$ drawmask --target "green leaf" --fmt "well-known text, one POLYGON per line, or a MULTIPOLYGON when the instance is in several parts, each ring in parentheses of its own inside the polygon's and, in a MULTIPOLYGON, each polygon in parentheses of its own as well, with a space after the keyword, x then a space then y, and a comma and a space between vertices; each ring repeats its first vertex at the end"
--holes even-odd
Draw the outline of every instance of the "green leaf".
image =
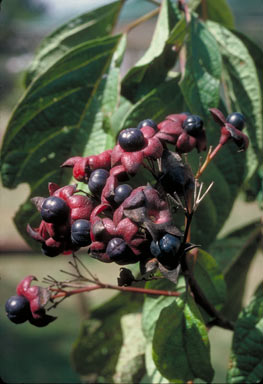
POLYGON ((223 238, 215 241, 211 246, 209 250, 213 255, 217 261, 223 272, 227 286, 227 300, 222 311, 226 317, 232 320, 236 319, 241 309, 246 280, 249 267, 259 246, 260 236, 262 227, 259 221, 248 224, 239 229, 232 232, 223 238))
MULTIPOLYGON (((175 297, 161 296, 153 296, 147 295, 145 298, 142 315, 142 327, 144 335, 146 339, 151 341, 153 337, 155 329, 156 323, 162 310, 166 307, 173 303, 176 299, 175 297)), ((152 289, 172 291, 178 291, 178 285, 173 284, 169 280, 165 279, 161 279, 155 281, 147 282, 145 287, 148 289, 152 289)))
POLYGON ((112 299, 93 311, 89 320, 84 321, 80 334, 73 347, 72 355, 72 359, 74 367, 79 374, 83 376, 88 377, 95 383, 99 377, 102 382, 113 383, 113 377, 121 348, 123 342, 123 338, 121 330, 121 317, 129 313, 134 313, 140 311, 143 299, 142 295, 127 293, 123 293, 117 295, 112 299))
MULTIPOLYGON (((172 43, 167 44, 172 30, 178 20, 178 10, 175 10, 174 6, 170 0, 164 0, 162 3, 161 9, 151 43, 148 49, 141 59, 131 68, 122 81, 122 94, 131 101, 136 101, 143 95, 147 94, 152 89, 156 87, 164 81, 168 72, 174 65, 177 54, 172 48, 172 43)), ((182 43, 182 38, 184 37, 185 23, 184 22, 179 30, 174 32, 174 39, 182 43), (179 40, 178 39, 178 35, 180 35, 179 40)))
POLYGON ((157 323, 153 340, 153 359, 157 368, 164 377, 173 382, 179 382, 183 383, 189 380, 199 378, 208 382, 212 380, 214 373, 210 361, 209 341, 206 329, 200 314, 192 297, 188 294, 187 298, 179 298, 169 306, 164 308, 161 313, 157 323))
POLYGON ((250 303, 240 314, 236 323, 233 339, 231 356, 230 359, 230 368, 227 375, 227 383, 233 384, 244 383, 261 383, 263 376, 263 284, 261 283, 256 292, 255 295, 250 303))
POLYGON ((193 14, 192 15, 190 25, 190 32, 186 43, 187 57, 184 76, 181 82, 181 89, 189 109, 194 112, 204 116, 208 114, 208 108, 217 107, 219 103, 219 91, 221 71, 221 58, 216 41, 205 25, 193 14))
POLYGON ((30 65, 27 71, 24 79, 26 87, 38 76, 43 73, 72 48, 82 43, 111 34, 123 2, 119 1, 116 1, 104 6, 96 9, 92 11, 78 16, 70 20, 53 32, 43 40, 38 50, 34 59, 30 65))
MULTIPOLYGON (((234 28, 234 18, 230 8, 226 0, 216 0, 218 1, 210 0, 206 0, 206 7, 204 12, 206 12, 205 18, 217 22, 221 24, 227 28, 234 28)), ((200 9, 198 13, 202 13, 202 9, 200 9)))
POLYGON ((116 371, 114 375, 114 383, 138 383, 143 376, 145 372, 145 339, 142 332, 141 327, 141 313, 132 313, 125 315, 121 318, 121 326, 123 337, 123 344, 119 354, 118 361, 116 367, 116 371))
POLYGON ((140 382, 140 384, 166 384, 168 383, 167 379, 164 378, 157 369, 154 363, 152 356, 152 343, 150 342, 146 344, 145 357, 146 370, 147 372, 140 382))
POLYGON ((213 257, 208 253, 200 249, 197 256, 193 271, 195 279, 208 300, 217 310, 221 309, 225 301, 226 295, 226 286, 223 275, 217 263, 213 257))
MULTIPOLYGON (((123 40, 120 35, 91 41, 80 45, 70 51, 50 68, 33 82, 16 108, 10 121, 4 139, 2 150, 2 176, 4 187, 13 188, 23 182, 29 183, 31 188, 31 196, 47 195, 47 183, 50 181, 66 185, 71 174, 68 170, 64 171, 59 167, 68 157, 95 154, 105 150, 112 135, 111 128, 105 129, 105 121, 111 117, 117 107, 119 81, 118 77, 120 60, 123 50, 123 40), (39 172, 44 166, 44 176, 39 172)), ((35 209, 27 203, 16 216, 15 221, 27 241, 28 237, 25 232, 25 223, 29 222, 34 226, 35 209)))
POLYGON ((252 58, 247 49, 240 39, 231 32, 217 23, 209 22, 207 24, 209 29, 214 36, 217 42, 223 58, 224 67, 228 74, 231 82, 232 92, 228 94, 232 104, 231 107, 243 113, 246 119, 246 126, 244 131, 248 136, 250 140, 250 145, 246 153, 247 162, 246 167, 246 172, 247 180, 253 175, 258 166, 260 159, 262 159, 263 136, 262 117, 262 96, 256 68, 252 58))

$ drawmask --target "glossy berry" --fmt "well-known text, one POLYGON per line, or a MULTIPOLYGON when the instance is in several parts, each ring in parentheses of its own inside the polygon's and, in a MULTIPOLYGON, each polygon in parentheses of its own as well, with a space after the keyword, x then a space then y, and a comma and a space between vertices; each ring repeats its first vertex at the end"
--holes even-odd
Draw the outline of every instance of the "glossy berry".
POLYGON ((17 324, 23 323, 28 320, 31 316, 29 301, 23 296, 15 295, 17 296, 11 296, 7 301, 5 305, 5 309, 7 314, 7 317, 13 322, 17 324))
POLYGON ((47 256, 52 257, 58 256, 63 250, 62 247, 53 246, 49 246, 44 243, 43 242, 41 249, 42 253, 47 256))
POLYGON ((72 225, 71 230, 71 237, 72 243, 81 247, 87 246, 91 243, 90 234, 90 222, 84 219, 80 219, 75 221, 72 225))
POLYGON ((122 149, 128 152, 132 152, 141 150, 144 146, 145 142, 143 134, 140 129, 134 128, 129 128, 120 132, 118 139, 120 145, 122 149))
POLYGON ((103 169, 97 169, 91 173, 88 183, 88 186, 91 192, 95 195, 100 195, 106 183, 108 176, 109 178, 109 173, 107 170, 103 169))
POLYGON ((123 259, 124 259, 128 249, 126 242, 121 238, 114 238, 109 241, 106 249, 106 253, 110 258, 113 261, 119 261, 123 259))
POLYGON ((120 204, 130 195, 132 191, 132 187, 130 185, 126 184, 122 184, 117 187, 114 192, 114 200, 116 204, 120 204))
POLYGON ((203 122, 201 118, 197 115, 190 115, 184 120, 183 125, 184 130, 190 135, 193 136, 198 136, 202 130, 203 126, 203 122))
POLYGON ((146 126, 149 126, 153 128, 157 131, 158 130, 157 125, 153 120, 149 119, 146 119, 142 121, 138 124, 137 129, 140 129, 146 126))
POLYGON ((60 198, 55 196, 51 196, 51 197, 46 198, 42 205, 41 211, 41 215, 44 221, 55 224, 60 223, 61 223, 67 220, 70 209, 64 200, 60 198))
POLYGON ((159 242, 160 253, 157 257, 158 261, 165 266, 170 269, 171 268, 176 268, 179 263, 179 258, 176 257, 180 247, 181 243, 180 239, 177 237, 167 233, 167 234, 162 237, 159 242))
POLYGON ((243 130, 245 123, 245 118, 242 114, 238 112, 234 112, 234 113, 229 114, 226 119, 227 122, 231 124, 236 128, 241 131, 242 130, 243 130))

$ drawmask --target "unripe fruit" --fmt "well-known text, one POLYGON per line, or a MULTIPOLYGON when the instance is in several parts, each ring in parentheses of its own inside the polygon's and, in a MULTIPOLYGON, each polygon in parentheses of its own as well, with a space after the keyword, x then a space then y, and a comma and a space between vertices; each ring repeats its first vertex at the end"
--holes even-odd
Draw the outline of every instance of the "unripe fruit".
POLYGON ((134 128, 129 128, 120 132, 118 139, 120 145, 122 149, 128 152, 132 152, 141 150, 144 146, 145 144, 145 140, 143 134, 140 129, 134 128))
POLYGON ((87 246, 91 243, 90 234, 90 222, 84 219, 80 219, 75 221, 72 225, 71 230, 71 237, 72 243, 81 247, 87 246))
POLYGON ((157 125, 153 120, 149 119, 146 119, 142 121, 138 124, 137 129, 140 129, 144 127, 145 126, 149 126, 153 128, 157 131, 158 129, 157 125))
POLYGON ((239 130, 243 130, 245 123, 245 118, 242 114, 238 112, 234 112, 234 113, 229 114, 226 119, 227 123, 229 123, 233 125, 233 126, 239 130))
POLYGON ((108 176, 109 178, 109 173, 107 170, 103 169, 97 169, 91 173, 88 183, 88 186, 91 192, 95 195, 100 195, 106 183, 108 176))
POLYGON ((203 126, 203 122, 201 118, 197 115, 190 115, 184 120, 183 125, 183 127, 186 132, 190 135, 196 137, 194 136, 198 136, 202 130, 203 126))
POLYGON ((130 195, 132 191, 132 187, 130 185, 126 184, 122 184, 117 187, 114 192, 114 200, 116 204, 120 204, 130 195))
POLYGON ((5 309, 7 314, 7 317, 13 322, 17 324, 23 323, 29 319, 31 315, 30 307, 29 302, 24 296, 14 295, 16 296, 11 296, 7 301, 5 305, 5 309))
POLYGON ((126 253, 128 248, 126 242, 121 238, 114 238, 109 241, 106 249, 106 253, 110 258, 113 261, 119 261, 125 258, 126 253))
POLYGON ((41 215, 44 221, 55 224, 61 223, 67 220, 70 209, 64 200, 60 198, 55 196, 51 196, 51 197, 46 198, 42 205, 41 211, 41 215))

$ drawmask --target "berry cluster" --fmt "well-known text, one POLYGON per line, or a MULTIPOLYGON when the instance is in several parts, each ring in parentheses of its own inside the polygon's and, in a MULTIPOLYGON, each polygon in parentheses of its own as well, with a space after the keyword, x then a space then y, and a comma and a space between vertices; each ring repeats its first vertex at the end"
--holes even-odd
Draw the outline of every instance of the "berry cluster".
MULTIPOLYGON (((49 197, 36 197, 32 199, 42 218, 39 227, 33 229, 28 223, 27 230, 32 238, 41 243, 42 251, 45 255, 53 257, 63 253, 73 253, 83 247, 88 247, 88 251, 91 256, 105 263, 113 262, 123 265, 139 262, 142 273, 151 272, 158 267, 163 273, 175 270, 180 263, 182 257, 193 245, 187 242, 186 230, 183 234, 175 225, 167 196, 182 198, 187 207, 192 195, 195 183, 191 169, 182 159, 181 154, 191 152, 195 147, 198 152, 206 150, 206 136, 202 120, 199 116, 186 113, 168 115, 158 126, 153 120, 147 119, 140 122, 136 128, 127 128, 120 132, 117 143, 113 149, 105 151, 98 155, 85 157, 72 157, 65 161, 61 166, 72 168, 74 178, 87 184, 89 192, 79 191, 77 185, 68 185, 61 188, 56 184, 49 183, 49 197), (135 185, 138 178, 132 180, 132 186, 128 183, 139 171, 142 167, 146 168, 156 180, 154 185, 135 185), (168 150, 168 145, 175 147, 175 152, 168 150)), ((12 321, 19 323, 27 320, 36 325, 45 325, 54 319, 45 314, 43 296, 48 297, 45 289, 36 286, 30 287, 33 277, 29 276, 18 285, 17 294, 8 300, 6 306, 7 315, 12 321)), ((221 112, 214 108, 209 111, 221 128, 220 147, 232 138, 241 150, 247 149, 248 139, 241 131, 244 125, 244 117, 237 112, 225 118, 221 112)))

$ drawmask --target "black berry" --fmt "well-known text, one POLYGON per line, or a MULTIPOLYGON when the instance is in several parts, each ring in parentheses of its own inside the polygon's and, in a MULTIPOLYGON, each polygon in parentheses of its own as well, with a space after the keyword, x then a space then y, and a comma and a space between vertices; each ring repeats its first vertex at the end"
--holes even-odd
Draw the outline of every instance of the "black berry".
POLYGON ((23 323, 29 319, 31 315, 31 314, 29 302, 24 296, 15 295, 17 296, 11 296, 7 301, 5 305, 5 309, 7 314, 7 317, 13 322, 17 324, 23 323))
POLYGON ((108 176, 109 178, 109 173, 107 170, 103 169, 97 169, 91 173, 88 183, 88 186, 90 190, 94 195, 100 195, 106 183, 108 176))
POLYGON ((126 242, 121 238, 114 238, 109 241, 106 249, 106 253, 110 258, 113 261, 119 261, 124 259, 126 255, 128 248, 126 242))
POLYGON ((128 152, 132 152, 141 150, 144 146, 145 142, 143 134, 140 129, 134 128, 129 128, 120 132, 118 140, 120 145, 124 150, 128 152))
POLYGON ((71 237, 72 243, 81 247, 87 246, 91 243, 90 234, 90 222, 84 219, 80 219, 75 221, 72 225, 71 230, 71 237))
POLYGON ((153 128, 157 131, 158 130, 157 125, 153 120, 149 119, 146 119, 142 121, 138 124, 137 129, 140 129, 144 127, 145 126, 149 126, 153 128))
POLYGON ((58 256, 62 251, 63 253, 63 248, 61 247, 53 246, 49 246, 44 243, 43 242, 41 249, 42 253, 47 256, 52 257, 58 256))
POLYGON ((239 130, 243 130, 245 123, 245 118, 242 114, 238 112, 234 112, 234 113, 229 114, 226 119, 227 122, 231 124, 236 128, 239 130))
POLYGON ((114 192, 114 200, 116 204, 120 204, 130 195, 132 191, 132 187, 130 185, 126 184, 122 184, 117 187, 114 192))
POLYGON ((64 200, 60 198, 55 196, 53 196, 46 198, 44 202, 41 209, 41 215, 44 221, 45 221, 49 223, 55 223, 53 224, 61 223, 67 220, 68 215, 70 210, 68 206, 64 200))
POLYGON ((203 126, 203 120, 197 115, 190 115, 184 120, 183 125, 184 130, 190 135, 193 136, 198 136, 202 130, 203 126))
POLYGON ((159 243, 159 247, 161 252, 157 257, 158 261, 165 266, 170 269, 171 268, 175 268, 179 263, 179 256, 178 258, 176 257, 178 252, 181 245, 181 242, 179 238, 170 234, 166 233, 160 240, 159 243))

